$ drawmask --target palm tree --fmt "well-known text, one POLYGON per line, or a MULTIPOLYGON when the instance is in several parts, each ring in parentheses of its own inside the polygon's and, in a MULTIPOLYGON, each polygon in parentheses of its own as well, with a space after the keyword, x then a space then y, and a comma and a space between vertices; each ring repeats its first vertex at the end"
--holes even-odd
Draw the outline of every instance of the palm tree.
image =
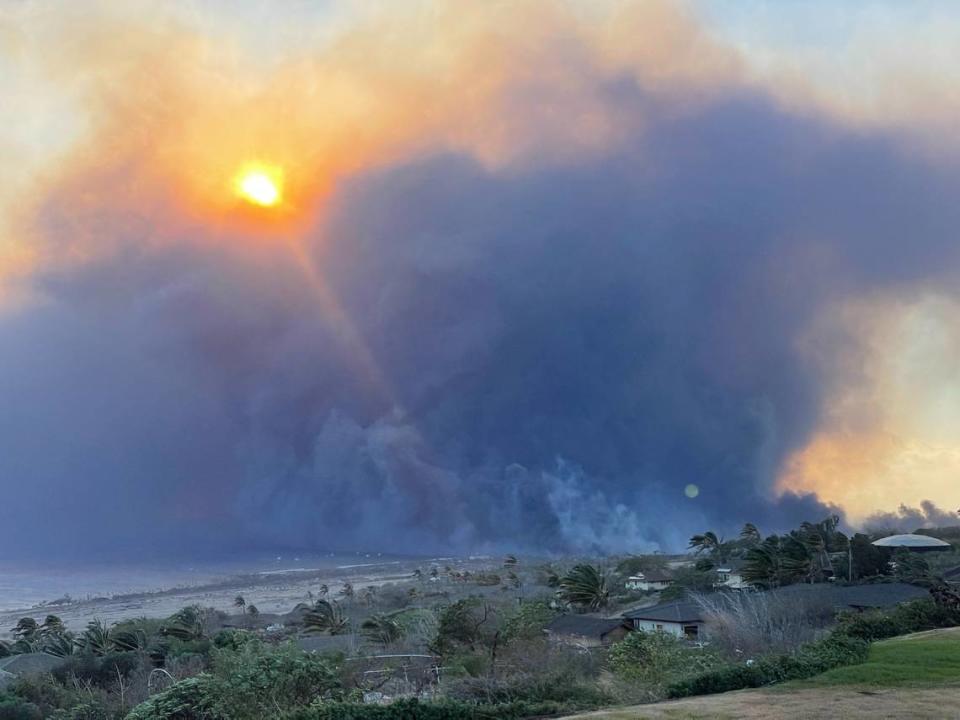
POLYGON ((345 582, 339 594, 343 597, 348 601, 353 599, 355 594, 353 586, 351 582, 345 582))
POLYGON ((362 633, 371 640, 386 647, 402 639, 405 633, 403 626, 396 618, 396 614, 374 614, 363 621, 361 628, 362 633))
POLYGON ((77 645, 85 651, 99 657, 104 656, 113 649, 113 645, 110 635, 110 631, 104 622, 99 619, 93 619, 88 623, 86 628, 77 640, 77 645))
POLYGON ((245 607, 246 607, 246 603, 245 598, 241 595, 237 595, 234 600, 234 606, 240 609, 241 612, 243 612, 245 607))
POLYGON ((759 529, 753 524, 748 522, 744 524, 740 534, 741 539, 751 545, 759 544, 762 540, 762 539, 759 529))
POLYGON ((30 617, 24 617, 19 620, 16 626, 9 631, 19 640, 29 641, 32 640, 38 631, 39 626, 36 620, 30 617))
POLYGON ((172 616, 170 624, 161 627, 160 634, 186 641, 199 640, 205 638, 205 613, 199 606, 190 606, 182 609, 172 616))
POLYGON ((321 598, 325 598, 329 593, 329 588, 327 584, 322 584, 319 589, 318 592, 321 598))
POLYGON ((304 616, 303 622, 306 632, 310 633, 327 631, 332 635, 344 634, 349 628, 349 623, 338 603, 320 599, 304 616))
POLYGON ((373 604, 376 596, 376 588, 373 586, 367 586, 362 590, 360 595, 360 599, 365 605, 369 606, 373 604))
POLYGON ((691 537, 688 547, 694 550, 695 554, 708 553, 713 560, 721 563, 726 561, 727 547, 723 539, 718 537, 713 531, 708 531, 702 534, 698 534, 691 537))
POLYGON ((597 610, 606 606, 609 600, 609 593, 606 575, 597 567, 587 564, 577 564, 560 581, 559 595, 567 602, 582 609, 597 610))
POLYGON ((503 567, 508 570, 515 568, 518 564, 518 559, 513 554, 509 554, 504 557, 503 563, 503 567))

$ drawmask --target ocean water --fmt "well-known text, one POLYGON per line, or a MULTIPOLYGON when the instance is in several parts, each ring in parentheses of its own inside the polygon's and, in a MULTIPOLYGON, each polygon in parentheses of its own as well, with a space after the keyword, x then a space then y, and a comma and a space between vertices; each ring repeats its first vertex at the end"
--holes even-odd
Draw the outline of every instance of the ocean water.
POLYGON ((286 556, 254 556, 216 561, 157 563, 152 564, 114 563, 79 565, 12 566, 0 564, 0 611, 33 607, 69 596, 74 600, 149 592, 221 582, 240 575, 251 574, 321 571, 396 563, 400 558, 376 553, 344 553, 339 554, 286 556))

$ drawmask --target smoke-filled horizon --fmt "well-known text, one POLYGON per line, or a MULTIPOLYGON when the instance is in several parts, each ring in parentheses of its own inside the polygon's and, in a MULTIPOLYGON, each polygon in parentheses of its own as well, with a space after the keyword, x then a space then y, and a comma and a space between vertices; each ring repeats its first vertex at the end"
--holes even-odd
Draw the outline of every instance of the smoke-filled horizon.
MULTIPOLYGON (((91 14, 10 12, 5 18, 8 60, 46 113, 68 102, 69 114, 40 128, 31 176, 4 194, 0 278, 0 557, 196 555, 278 547, 308 550, 614 552, 683 548, 691 534, 711 527, 728 535, 749 520, 768 533, 838 512, 852 525, 916 526, 954 520, 960 496, 955 363, 960 161, 947 139, 937 148, 940 107, 888 125, 834 105, 812 80, 769 81, 686 6, 656 2, 614 2, 601 13, 540 1, 466 9, 458 3, 426 2, 354 16, 309 17, 314 29, 265 57, 215 23, 142 3, 133 11, 107 4, 91 14), (233 175, 250 162, 267 163, 283 174, 284 202, 271 210, 237 199, 233 175)), ((274 29, 299 22, 293 7, 269 19, 274 29)))

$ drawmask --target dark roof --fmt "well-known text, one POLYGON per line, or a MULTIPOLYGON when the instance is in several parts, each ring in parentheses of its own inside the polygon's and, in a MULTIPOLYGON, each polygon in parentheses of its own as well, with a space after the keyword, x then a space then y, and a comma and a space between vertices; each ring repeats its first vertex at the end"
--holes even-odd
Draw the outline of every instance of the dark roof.
POLYGON ((953 580, 960 580, 960 565, 952 568, 943 571, 941 575, 944 579, 953 580))
POLYGON ((697 603, 688 601, 675 601, 649 607, 632 610, 624 614, 625 618, 632 620, 666 621, 673 622, 702 622, 703 611, 697 603))
POLYGON ((797 595, 823 599, 838 608, 885 608, 892 607, 900 603, 929 596, 929 591, 923 587, 897 582, 846 586, 823 584, 796 584, 768 592, 784 596, 797 595))
POLYGON ((552 634, 567 635, 574 635, 584 637, 602 637, 617 628, 624 625, 623 618, 600 618, 591 616, 567 614, 556 618, 547 625, 546 630, 552 634))

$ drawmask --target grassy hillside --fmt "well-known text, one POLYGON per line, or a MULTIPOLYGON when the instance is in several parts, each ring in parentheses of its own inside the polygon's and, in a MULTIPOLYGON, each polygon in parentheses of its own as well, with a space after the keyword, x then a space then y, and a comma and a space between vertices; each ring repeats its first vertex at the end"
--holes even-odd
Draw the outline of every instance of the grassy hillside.
POLYGON ((897 718, 937 720, 960 717, 960 640, 960 627, 919 633, 876 643, 872 646, 867 662, 830 671, 814 678, 756 690, 746 690, 579 715, 576 720, 774 720, 784 718, 811 720, 827 717, 842 717, 846 720, 883 720, 897 718))
POLYGON ((837 668, 810 679, 787 684, 783 688, 841 685, 856 685, 889 687, 896 686, 932 685, 953 681, 960 682, 960 627, 946 630, 924 632, 874 643, 871 647, 867 662, 862 664, 837 668))

